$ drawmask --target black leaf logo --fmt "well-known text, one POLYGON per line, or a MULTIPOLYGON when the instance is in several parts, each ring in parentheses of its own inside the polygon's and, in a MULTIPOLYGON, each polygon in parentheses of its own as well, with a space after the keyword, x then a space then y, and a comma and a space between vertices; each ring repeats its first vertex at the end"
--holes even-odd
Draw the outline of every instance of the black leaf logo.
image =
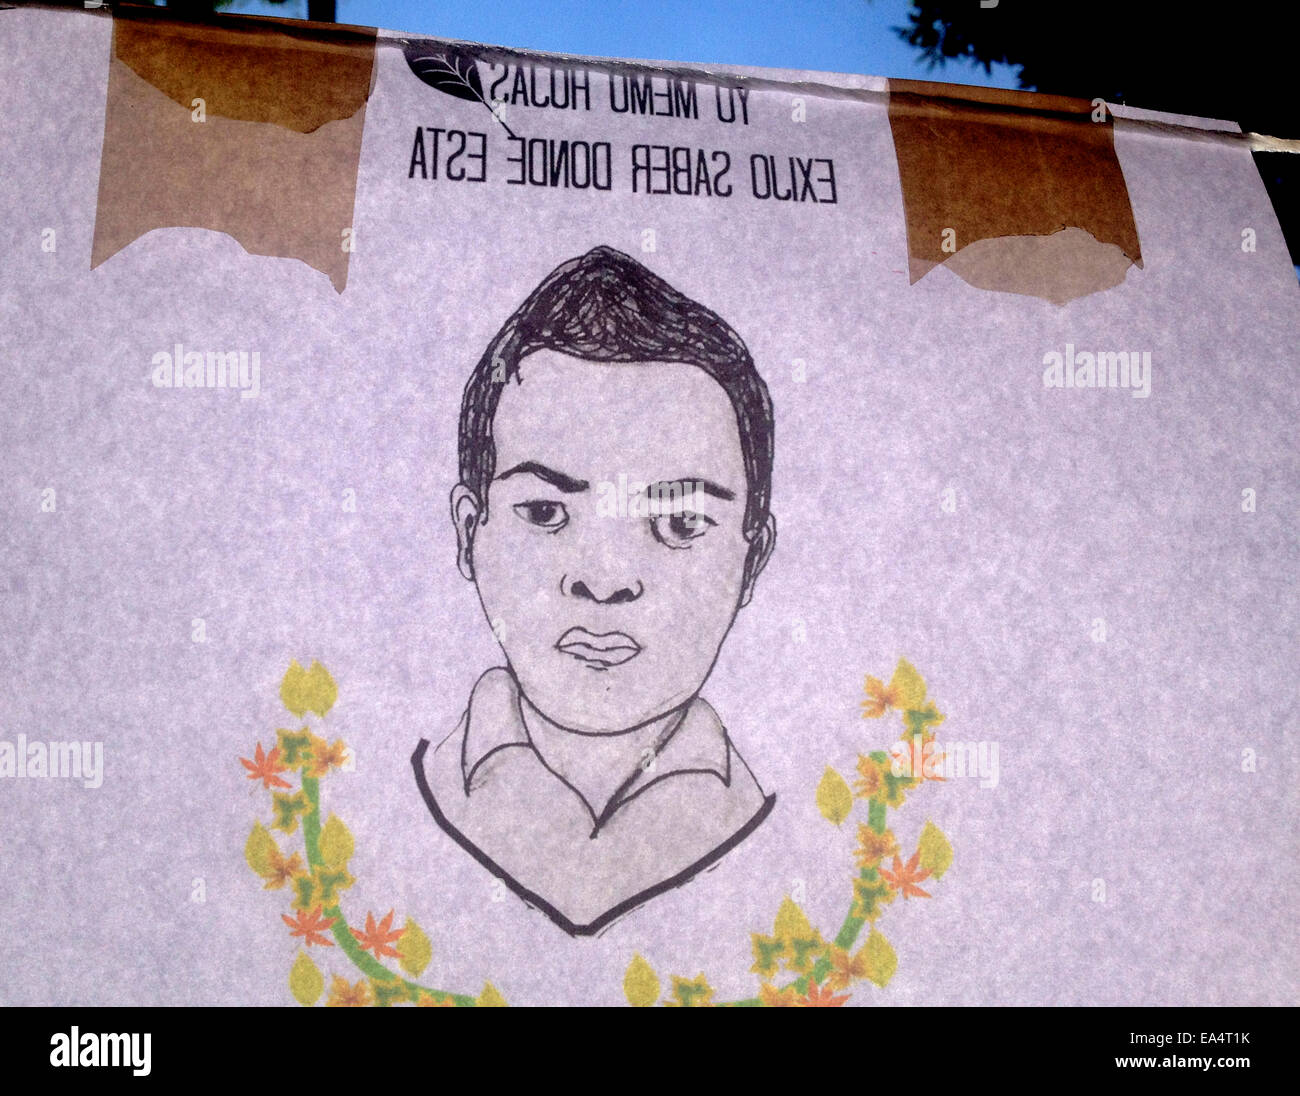
POLYGON ((477 66, 477 58, 473 53, 451 44, 417 40, 404 43, 404 54, 411 71, 426 84, 455 98, 480 103, 488 109, 511 137, 516 136, 501 116, 500 107, 495 108, 486 98, 477 66))

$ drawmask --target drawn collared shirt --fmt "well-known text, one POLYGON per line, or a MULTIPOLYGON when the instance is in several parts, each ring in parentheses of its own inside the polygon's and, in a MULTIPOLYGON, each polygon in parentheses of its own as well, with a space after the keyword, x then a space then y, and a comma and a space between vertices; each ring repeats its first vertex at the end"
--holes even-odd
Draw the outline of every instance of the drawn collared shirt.
POLYGON ((433 750, 422 740, 413 759, 418 786, 437 822, 453 839, 529 903, 542 910, 570 934, 589 935, 661 891, 680 885, 745 839, 771 811, 776 797, 765 795, 732 743, 713 709, 699 697, 691 701, 676 727, 653 755, 653 764, 636 764, 606 805, 591 806, 561 772, 547 764, 524 723, 517 683, 507 668, 493 668, 479 678, 458 728, 433 750))

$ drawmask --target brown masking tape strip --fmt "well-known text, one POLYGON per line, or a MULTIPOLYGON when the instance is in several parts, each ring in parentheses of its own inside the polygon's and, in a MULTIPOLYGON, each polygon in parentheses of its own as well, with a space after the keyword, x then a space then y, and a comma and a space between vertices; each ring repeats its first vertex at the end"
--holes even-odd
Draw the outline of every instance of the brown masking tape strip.
POLYGON ((979 288, 1039 296, 1058 304, 1121 283, 1130 264, 1142 266, 1138 236, 1125 181, 1114 148, 1112 120, 1094 121, 1091 101, 998 89, 962 88, 957 99, 951 86, 904 80, 890 80, 889 111, 905 208, 911 284, 941 263, 979 288))
POLYGON ((221 16, 197 22, 171 22, 155 8, 117 8, 114 17, 114 56, 187 110, 195 97, 206 100, 208 113, 239 120, 276 123, 306 134, 327 122, 349 117, 362 107, 370 93, 376 30, 257 17, 221 16))
POLYGON ((219 17, 196 23, 178 23, 149 9, 119 8, 114 14, 103 151, 91 266, 95 267, 155 227, 199 227, 229 233, 251 254, 298 258, 326 274, 338 291, 346 284, 348 257, 343 231, 351 229, 366 102, 373 85, 376 30, 253 18, 219 17))

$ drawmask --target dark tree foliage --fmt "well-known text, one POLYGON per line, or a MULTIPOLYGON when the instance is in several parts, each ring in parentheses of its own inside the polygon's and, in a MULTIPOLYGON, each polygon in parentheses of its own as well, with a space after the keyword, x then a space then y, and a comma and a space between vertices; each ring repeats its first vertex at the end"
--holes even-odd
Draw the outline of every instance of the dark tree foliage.
MULTIPOLYGON (((1162 111, 1236 121, 1243 130, 1284 138, 1300 138, 1300 96, 1294 87, 1295 3, 1150 2, 1146 0, 997 0, 995 7, 982 7, 980 0, 915 0, 906 27, 894 28, 907 43, 918 48, 934 70, 954 61, 974 63, 989 71, 995 62, 1020 66, 1020 87, 1030 90, 1105 100, 1162 111)), ((1255 153, 1255 159, 1282 224, 1294 263, 1300 264, 1300 154, 1255 153)), ((939 78, 960 81, 960 70, 950 69, 939 78)))

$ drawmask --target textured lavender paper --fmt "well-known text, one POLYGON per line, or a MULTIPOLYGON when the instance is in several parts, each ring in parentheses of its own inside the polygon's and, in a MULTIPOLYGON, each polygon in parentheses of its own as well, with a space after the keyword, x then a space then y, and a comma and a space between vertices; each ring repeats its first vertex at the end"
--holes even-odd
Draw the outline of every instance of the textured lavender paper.
MULTIPOLYGON (((356 834, 350 917, 395 906, 427 928, 435 951, 426 982, 473 993, 488 978, 514 1003, 621 1003, 623 969, 638 951, 662 973, 708 973, 721 998, 751 995, 749 932, 767 930, 780 899, 802 880, 811 919, 833 931, 846 906, 852 839, 820 818, 812 794, 824 767, 892 742, 891 727, 857 716, 863 678, 911 658, 948 716, 945 738, 999 743, 999 786, 958 779, 920 795, 897 816, 906 843, 930 817, 950 836, 957 858, 930 901, 896 902, 883 925, 901 961, 889 989, 855 995, 862 1004, 1283 1004, 1296 998, 1296 896, 1296 286, 1277 224, 1247 151, 1115 128, 1146 264, 1118 288, 1065 305, 975 290, 941 268, 909 287, 900 191, 885 106, 798 87, 753 92, 748 132, 721 123, 518 110, 530 134, 695 146, 834 157, 840 203, 827 206, 585 193, 407 179, 414 125, 489 130, 498 168, 502 142, 487 111, 421 85, 394 46, 381 43, 357 186, 357 245, 344 294, 301 262, 249 256, 227 235, 187 229, 156 231, 89 271, 110 22, 85 13, 0 11, 0 115, 8 119, 0 179, 9 245, 0 296, 5 394, 0 423, 0 737, 104 742, 103 787, 52 780, 0 780, 0 1001, 8 1004, 287 1003, 285 976, 297 949, 241 855, 250 824, 266 807, 235 759, 288 723, 276 693, 289 659, 321 659, 341 686, 326 726, 356 749, 357 770, 326 782, 327 803, 356 834), (720 867, 588 940, 571 940, 513 898, 495 901, 492 879, 437 832, 410 778, 414 742, 451 731, 479 672, 500 659, 469 584, 457 574, 445 497, 455 477, 455 425, 464 375, 507 315, 557 262, 603 243, 625 250, 724 317, 746 340, 776 404, 778 549, 704 691, 779 804, 772 818, 720 867), (150 356, 175 344, 260 350, 261 396, 153 388, 150 356), (1044 389, 1042 357, 1066 345, 1153 351, 1152 395, 1044 389), (807 122, 791 121, 791 95, 805 98, 807 122), (59 250, 41 252, 41 228, 53 226, 59 250), (40 512, 44 488, 57 489, 57 512, 40 512), (1257 512, 1242 512, 1242 489, 1258 491, 1257 512), (1255 254, 1240 250, 1244 227, 1259 235, 1255 254)), ((881 90, 880 80, 769 72, 765 77, 881 90)))

